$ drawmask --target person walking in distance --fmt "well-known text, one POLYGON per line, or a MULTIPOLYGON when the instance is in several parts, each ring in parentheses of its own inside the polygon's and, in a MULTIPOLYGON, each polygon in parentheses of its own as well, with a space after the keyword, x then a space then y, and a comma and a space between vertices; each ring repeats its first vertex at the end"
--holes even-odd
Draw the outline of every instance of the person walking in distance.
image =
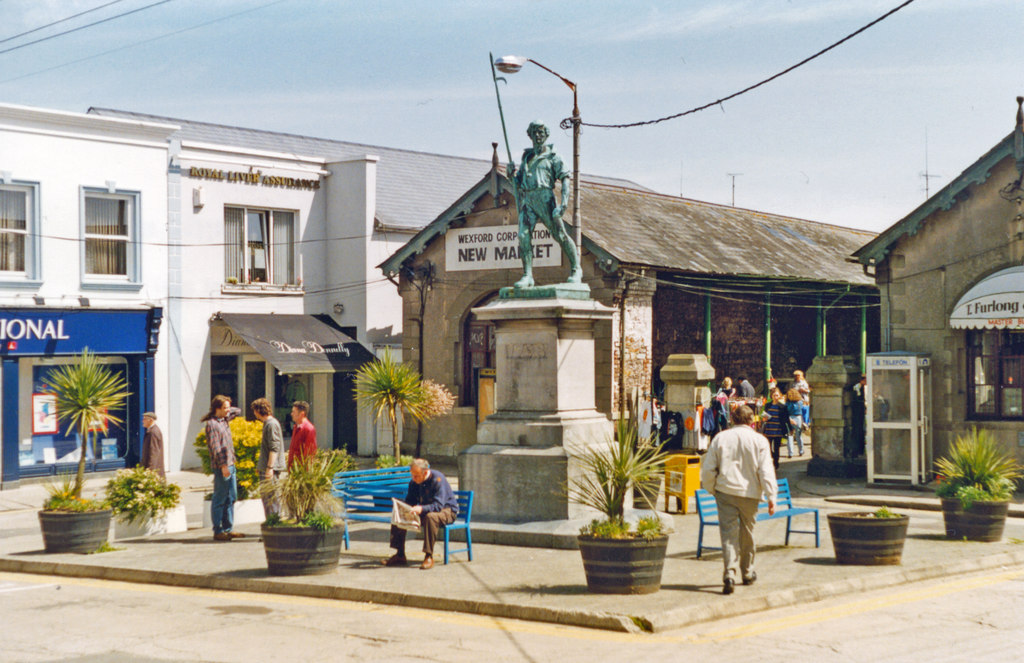
POLYGON ((776 476, 771 463, 768 440, 752 428, 756 416, 750 406, 740 405, 732 413, 733 427, 716 435, 702 461, 700 474, 702 486, 714 495, 718 510, 724 564, 723 581, 723 594, 732 594, 738 578, 745 585, 753 584, 758 578, 754 567, 755 549, 753 534, 759 502, 762 495, 767 497, 770 514, 774 514, 777 496, 776 476))
POLYGON ((791 387, 786 394, 786 404, 790 427, 790 431, 787 441, 787 451, 789 459, 793 457, 793 443, 796 442, 799 455, 802 456, 804 451, 802 438, 803 412, 804 404, 799 391, 795 387, 791 387))
POLYGON ((238 407, 232 407, 230 397, 217 395, 212 400, 209 412, 200 419, 205 422, 207 441, 214 478, 213 494, 211 502, 211 513, 213 525, 214 541, 229 541, 234 538, 242 538, 244 534, 233 532, 233 509, 237 496, 235 457, 230 421, 242 413, 238 407))
POLYGON ((784 395, 777 387, 770 391, 771 402, 763 408, 767 419, 764 424, 764 435, 769 441, 773 466, 777 471, 779 467, 782 438, 788 438, 790 428, 789 423, 789 416, 784 395))
POLYGON ((289 470, 296 461, 315 455, 318 448, 316 436, 316 429, 308 418, 309 403, 302 401, 296 401, 293 405, 291 412, 291 417, 295 425, 293 429, 291 444, 288 451, 287 465, 289 470))
POLYGON ((264 494, 265 485, 273 483, 283 474, 286 468, 282 428, 280 423, 272 414, 272 409, 269 402, 266 398, 258 398, 251 403, 251 409, 254 415, 263 423, 262 436, 259 458, 257 465, 257 471, 261 485, 261 494, 266 515, 277 514, 281 512, 280 505, 277 501, 264 494))
POLYGON ((156 425, 157 415, 153 412, 145 412, 142 417, 143 425, 146 431, 143 440, 140 465, 157 473, 162 479, 166 479, 164 465, 163 438, 161 429, 156 425))

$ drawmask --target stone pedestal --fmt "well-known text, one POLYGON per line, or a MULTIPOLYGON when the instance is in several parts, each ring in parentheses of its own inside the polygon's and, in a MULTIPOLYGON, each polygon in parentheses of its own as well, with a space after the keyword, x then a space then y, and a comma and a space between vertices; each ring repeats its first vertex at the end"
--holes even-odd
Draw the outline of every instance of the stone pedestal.
POLYGON ((843 454, 845 438, 850 435, 851 421, 849 387, 858 381, 861 373, 854 356, 820 356, 815 358, 811 366, 806 373, 806 378, 812 390, 810 400, 812 428, 811 433, 813 456, 808 466, 808 475, 815 476, 855 477, 866 475, 864 462, 846 461, 843 454))
MULTIPOLYGON (((684 413, 684 416, 690 416, 698 405, 709 405, 712 394, 707 382, 715 380, 715 371, 704 354, 675 354, 669 356, 666 364, 660 371, 660 377, 665 385, 665 406, 667 410, 684 413)), ((684 430, 683 443, 684 448, 697 448, 694 431, 684 430)), ((695 422, 695 427, 699 429, 700 422, 695 422)))
POLYGON ((496 354, 496 412, 478 425, 476 444, 459 455, 460 487, 474 491, 474 516, 484 520, 510 523, 587 517, 591 512, 569 503, 564 493, 567 482, 580 471, 573 457, 595 444, 604 444, 613 437, 610 419, 596 410, 595 385, 594 323, 611 318, 614 310, 592 300, 552 299, 501 299, 472 311, 478 319, 495 322, 496 354))

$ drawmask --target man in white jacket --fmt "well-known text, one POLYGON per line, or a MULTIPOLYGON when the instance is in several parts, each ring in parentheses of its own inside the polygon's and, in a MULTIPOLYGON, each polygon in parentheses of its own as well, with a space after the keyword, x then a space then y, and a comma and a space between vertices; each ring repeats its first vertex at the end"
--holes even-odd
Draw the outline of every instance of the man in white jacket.
POLYGON ((766 496, 769 506, 769 513, 775 513, 777 486, 768 439, 751 428, 755 418, 752 409, 744 404, 732 411, 733 427, 716 435, 702 461, 701 470, 701 486, 714 495, 718 509, 724 563, 723 594, 732 594, 738 575, 744 585, 754 584, 757 577, 754 567, 755 548, 753 533, 759 502, 762 495, 766 496))

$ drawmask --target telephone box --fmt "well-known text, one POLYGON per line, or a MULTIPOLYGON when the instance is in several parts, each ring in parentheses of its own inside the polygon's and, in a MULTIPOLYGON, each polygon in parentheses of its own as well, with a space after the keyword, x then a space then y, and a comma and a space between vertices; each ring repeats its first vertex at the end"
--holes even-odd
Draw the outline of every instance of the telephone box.
POLYGON ((932 449, 930 423, 931 403, 930 355, 924 353, 902 352, 886 352, 867 354, 867 388, 865 400, 867 423, 866 456, 868 483, 897 482, 915 485, 928 483, 932 476, 932 449))

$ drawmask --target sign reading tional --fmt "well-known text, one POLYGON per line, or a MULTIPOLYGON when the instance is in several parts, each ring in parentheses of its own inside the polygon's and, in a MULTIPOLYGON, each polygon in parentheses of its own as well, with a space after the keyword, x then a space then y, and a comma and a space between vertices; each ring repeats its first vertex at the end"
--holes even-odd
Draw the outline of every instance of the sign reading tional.
MULTIPOLYGON (((446 271, 459 271, 522 268, 517 228, 511 225, 482 227, 453 229, 446 232, 446 271)), ((560 266, 562 261, 562 252, 546 227, 535 228, 533 235, 534 267, 560 266)))

